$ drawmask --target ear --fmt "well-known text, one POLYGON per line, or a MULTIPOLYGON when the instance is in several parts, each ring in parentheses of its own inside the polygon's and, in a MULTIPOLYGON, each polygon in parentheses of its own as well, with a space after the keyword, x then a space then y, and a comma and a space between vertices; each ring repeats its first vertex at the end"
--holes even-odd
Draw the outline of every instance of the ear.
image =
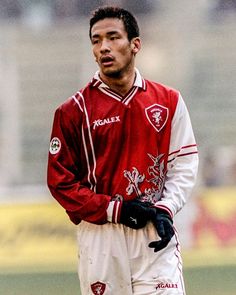
POLYGON ((131 45, 132 51, 134 54, 135 55, 140 51, 141 47, 141 41, 139 37, 136 37, 131 40, 131 45))

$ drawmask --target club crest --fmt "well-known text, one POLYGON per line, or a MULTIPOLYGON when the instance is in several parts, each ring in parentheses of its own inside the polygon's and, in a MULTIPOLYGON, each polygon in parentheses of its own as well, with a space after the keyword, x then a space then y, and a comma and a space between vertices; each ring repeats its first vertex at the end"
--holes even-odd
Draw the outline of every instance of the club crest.
POLYGON ((91 284, 91 289, 93 293, 93 294, 98 295, 103 295, 105 291, 106 287, 106 284, 105 284, 101 282, 97 281, 96 283, 91 284))
POLYGON ((165 125, 167 121, 169 114, 169 109, 163 106, 158 104, 155 104, 145 109, 146 116, 151 125, 154 127, 157 132, 160 132, 165 125))

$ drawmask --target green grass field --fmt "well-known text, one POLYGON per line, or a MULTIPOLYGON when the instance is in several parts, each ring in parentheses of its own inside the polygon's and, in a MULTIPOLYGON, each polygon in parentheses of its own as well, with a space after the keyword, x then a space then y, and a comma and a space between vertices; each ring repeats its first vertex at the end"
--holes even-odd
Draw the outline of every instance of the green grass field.
MULTIPOLYGON (((48 273, 31 273, 3 274, 0 275, 0 294, 3 295, 80 295, 78 278, 76 273, 67 272, 65 273, 48 273)), ((185 279, 187 295, 236 295, 236 284, 235 280, 236 276, 236 265, 232 266, 205 267, 185 268, 185 279)))

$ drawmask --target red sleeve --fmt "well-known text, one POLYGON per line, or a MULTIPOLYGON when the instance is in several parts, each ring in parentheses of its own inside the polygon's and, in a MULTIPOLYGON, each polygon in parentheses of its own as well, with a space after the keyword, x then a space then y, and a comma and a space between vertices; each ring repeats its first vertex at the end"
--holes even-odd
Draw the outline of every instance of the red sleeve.
POLYGON ((81 171, 85 171, 86 167, 82 162, 80 158, 81 153, 81 137, 79 124, 82 124, 77 117, 82 117, 82 113, 76 112, 76 120, 73 120, 73 114, 69 116, 67 113, 61 106, 55 113, 51 137, 50 147, 48 160, 47 181, 49 189, 52 195, 61 205, 66 211, 73 223, 77 224, 82 220, 98 224, 102 224, 107 222, 107 214, 106 210, 110 201, 111 197, 103 194, 97 194, 91 190, 86 186, 81 184, 81 179, 84 177, 81 171))

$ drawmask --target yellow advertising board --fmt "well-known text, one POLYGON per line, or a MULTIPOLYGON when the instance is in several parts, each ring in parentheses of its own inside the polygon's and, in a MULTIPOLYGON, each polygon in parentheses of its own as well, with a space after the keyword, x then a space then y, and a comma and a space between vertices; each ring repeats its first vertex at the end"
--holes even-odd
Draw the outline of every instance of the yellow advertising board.
MULTIPOLYGON (((44 271, 76 271, 77 263, 76 226, 72 224, 64 210, 56 202, 45 204, 28 204, 0 205, 0 272, 4 272, 19 271, 23 272, 44 271)), ((236 189, 212 189, 206 190, 196 200, 198 213, 193 223, 190 224, 193 240, 192 242, 193 248, 183 251, 184 261, 185 266, 190 266, 228 264, 236 264, 236 189)))
POLYGON ((0 205, 0 271, 3 272, 14 270, 18 270, 23 272, 29 269, 37 271, 45 268, 54 270, 58 268, 65 271, 73 268, 76 270, 77 255, 76 242, 76 235, 75 226, 71 223, 63 209, 55 203, 51 204, 0 205))
POLYGON ((196 199, 197 209, 197 215, 191 227, 193 240, 192 242, 193 248, 185 252, 185 262, 190 265, 205 265, 236 264, 236 188, 212 188, 204 190, 200 196, 196 199))
POLYGON ((193 229, 195 238, 194 245, 201 248, 208 246, 220 248, 224 247, 236 247, 236 190, 232 189, 213 189, 209 190, 206 190, 203 194, 197 201, 198 211, 198 215, 194 224, 193 229))

